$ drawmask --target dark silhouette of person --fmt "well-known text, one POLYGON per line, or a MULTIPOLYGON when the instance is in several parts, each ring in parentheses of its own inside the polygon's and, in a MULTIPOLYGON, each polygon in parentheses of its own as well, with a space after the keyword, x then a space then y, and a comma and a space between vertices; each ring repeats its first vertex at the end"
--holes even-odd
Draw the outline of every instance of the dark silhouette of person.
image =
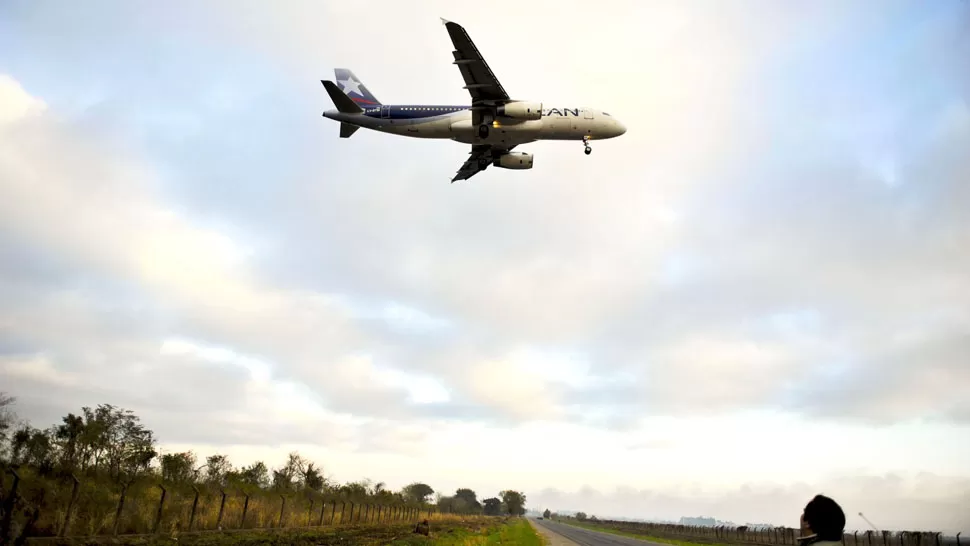
POLYGON ((413 532, 413 533, 422 535, 426 536, 430 536, 430 529, 429 520, 425 519, 417 524, 413 532))
POLYGON ((801 535, 798 539, 801 546, 816 544, 820 546, 829 546, 833 543, 841 543, 843 537, 846 520, 843 510, 834 500, 826 496, 819 494, 809 501, 805 507, 800 519, 801 535))

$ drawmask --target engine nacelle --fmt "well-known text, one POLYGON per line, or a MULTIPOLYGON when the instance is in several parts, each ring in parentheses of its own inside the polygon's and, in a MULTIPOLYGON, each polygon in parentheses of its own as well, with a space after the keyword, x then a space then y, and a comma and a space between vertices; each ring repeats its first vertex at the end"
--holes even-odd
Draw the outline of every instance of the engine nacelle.
POLYGON ((518 152, 510 152, 501 156, 495 160, 494 165, 501 168, 518 170, 531 169, 533 166, 533 155, 531 154, 518 152))
POLYGON ((542 116, 542 108, 543 104, 540 102, 512 102, 502 105, 497 108, 498 115, 519 120, 539 120, 542 116))

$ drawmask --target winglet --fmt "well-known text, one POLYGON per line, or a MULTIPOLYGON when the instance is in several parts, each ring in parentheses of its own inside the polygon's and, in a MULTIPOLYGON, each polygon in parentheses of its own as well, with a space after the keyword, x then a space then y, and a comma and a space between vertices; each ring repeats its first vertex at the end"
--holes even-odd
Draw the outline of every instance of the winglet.
POLYGON ((338 111, 342 113, 353 114, 363 113, 363 109, 358 105, 348 96, 335 85, 332 81, 326 80, 321 81, 338 111))
POLYGON ((439 18, 444 26, 445 25, 450 22, 451 21, 449 21, 442 17, 439 17, 439 18))

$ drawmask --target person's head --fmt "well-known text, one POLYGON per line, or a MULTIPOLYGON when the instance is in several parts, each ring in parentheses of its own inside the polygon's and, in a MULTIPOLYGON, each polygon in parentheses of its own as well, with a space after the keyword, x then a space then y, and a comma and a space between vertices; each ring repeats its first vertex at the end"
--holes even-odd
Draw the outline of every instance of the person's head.
POLYGON ((820 540, 831 541, 842 541, 845 524, 845 514, 839 505, 832 499, 823 495, 816 495, 805 507, 801 516, 801 527, 802 535, 816 535, 820 540))

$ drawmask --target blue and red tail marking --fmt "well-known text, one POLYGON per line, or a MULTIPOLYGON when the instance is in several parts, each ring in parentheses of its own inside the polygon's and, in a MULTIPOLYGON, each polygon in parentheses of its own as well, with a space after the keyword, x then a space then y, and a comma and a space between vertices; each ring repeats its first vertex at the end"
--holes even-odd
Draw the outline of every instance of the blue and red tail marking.
POLYGON ((381 102, 374 96, 354 74, 350 69, 340 68, 336 68, 335 73, 336 83, 344 93, 348 95, 354 103, 363 108, 380 106, 381 102))

